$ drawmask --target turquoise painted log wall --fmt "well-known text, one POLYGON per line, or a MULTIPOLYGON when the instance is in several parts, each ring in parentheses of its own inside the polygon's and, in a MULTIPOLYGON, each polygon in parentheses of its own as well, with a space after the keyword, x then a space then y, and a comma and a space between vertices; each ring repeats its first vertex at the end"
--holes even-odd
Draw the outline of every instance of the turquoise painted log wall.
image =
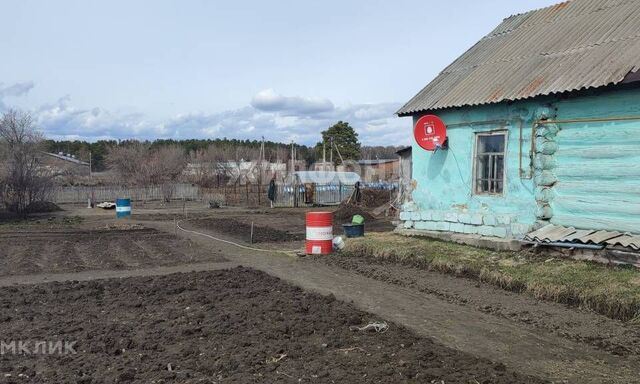
MULTIPOLYGON (((448 125, 449 149, 432 152, 425 151, 413 143, 413 177, 417 184, 413 194, 414 205, 402 209, 408 212, 401 216, 407 228, 448 230, 468 233, 467 222, 460 226, 453 219, 448 226, 420 223, 425 215, 431 220, 440 212, 456 214, 508 215, 511 222, 519 223, 521 231, 552 223, 579 228, 640 232, 640 120, 541 125, 535 134, 536 152, 530 157, 533 123, 542 115, 557 120, 640 115, 640 90, 607 90, 570 98, 542 97, 526 101, 444 110, 437 113, 448 125), (507 153, 505 161, 506 179, 504 194, 500 196, 476 195, 472 193, 473 152, 476 133, 503 129, 508 133, 507 153), (520 163, 525 177, 520 176, 520 163), (519 140, 522 131, 522 146, 519 140)), ((518 237, 507 227, 505 237, 518 237)), ((420 116, 414 116, 414 123, 420 116)))
MULTIPOLYGON (((425 151, 414 143, 412 152, 413 160, 413 177, 417 184, 412 196, 418 211, 452 211, 458 213, 465 213, 487 215, 511 215, 510 221, 531 225, 536 221, 535 187, 532 180, 520 177, 520 158, 526 177, 531 175, 530 159, 531 135, 531 126, 538 103, 522 103, 510 106, 504 103, 496 105, 443 111, 438 114, 448 126, 449 149, 432 152, 425 151), (493 131, 502 130, 507 132, 507 153, 505 161, 506 179, 504 194, 500 196, 478 195, 472 193, 473 156, 476 133, 493 131), (519 138, 522 128, 522 152, 519 138)), ((414 116, 414 122, 421 116, 414 116)))
MULTIPOLYGON (((581 228, 640 232, 640 120, 620 121, 569 123, 558 124, 561 128, 557 136, 558 150, 555 156, 557 165, 555 171, 558 181, 554 187, 554 196, 551 202, 553 213, 551 222, 556 224, 581 228)), ((627 116, 640 116, 640 90, 627 90, 555 102, 558 118, 562 120, 627 116)))

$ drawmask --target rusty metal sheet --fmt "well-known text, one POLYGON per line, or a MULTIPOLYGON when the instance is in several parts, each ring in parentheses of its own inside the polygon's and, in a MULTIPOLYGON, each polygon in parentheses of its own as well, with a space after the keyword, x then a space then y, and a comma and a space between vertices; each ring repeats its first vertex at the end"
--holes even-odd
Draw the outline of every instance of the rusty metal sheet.
POLYGON ((561 4, 509 17, 445 69, 431 82, 397 112, 401 116, 438 109, 511 101, 539 96, 618 84, 629 78, 628 74, 640 70, 640 0, 573 0, 561 4))

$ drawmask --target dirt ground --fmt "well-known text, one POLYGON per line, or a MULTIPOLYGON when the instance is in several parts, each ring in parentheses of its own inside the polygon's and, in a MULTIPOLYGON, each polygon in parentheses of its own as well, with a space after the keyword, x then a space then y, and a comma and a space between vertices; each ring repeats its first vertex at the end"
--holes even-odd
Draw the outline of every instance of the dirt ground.
POLYGON ((539 383, 543 380, 511 373, 504 365, 456 351, 416 335, 393 322, 386 333, 353 331, 349 328, 381 320, 333 297, 309 293, 256 270, 236 268, 231 270, 105 280, 0 288, 0 308, 6 309, 0 317, 4 340, 58 340, 75 341, 76 354, 32 355, 6 354, 0 357, 0 383, 89 383, 112 382, 158 383, 341 382, 388 383, 392 382, 447 383, 539 383))
POLYGON ((46 273, 73 272, 92 270, 134 269, 155 266, 164 266, 200 262, 226 261, 217 250, 206 249, 189 240, 178 237, 173 234, 158 231, 154 229, 132 224, 104 224, 100 227, 95 227, 99 224, 72 220, 66 225, 57 225, 45 219, 42 224, 38 223, 20 226, 4 226, 0 232, 0 276, 46 273))
POLYGON ((211 230, 229 235, 237 239, 248 242, 250 241, 251 226, 252 222, 254 226, 254 243, 260 243, 275 242, 277 243, 302 241, 305 237, 305 213, 311 211, 333 211, 342 208, 334 217, 334 234, 339 235, 343 233, 342 224, 351 222, 351 217, 356 214, 362 214, 365 218, 365 230, 373 232, 388 231, 394 228, 389 217, 375 217, 369 213, 367 208, 351 208, 334 207, 332 208, 317 208, 293 209, 285 208, 252 210, 246 209, 229 209, 209 210, 210 214, 206 217, 197 216, 189 221, 189 225, 196 228, 211 230))
POLYGON ((276 228, 273 226, 253 225, 253 230, 251 223, 228 217, 208 217, 189 220, 188 224, 199 229, 208 229, 227 234, 232 236, 237 239, 247 242, 259 243, 270 242, 287 242, 304 240, 305 233, 296 232, 292 233, 276 228))
POLYGON ((640 357, 640 326, 634 323, 625 323, 579 308, 572 308, 565 305, 539 300, 527 295, 506 291, 488 284, 480 283, 475 280, 448 275, 423 269, 414 265, 393 263, 373 258, 334 255, 322 257, 308 257, 305 262, 326 264, 339 267, 366 277, 404 287, 438 297, 443 300, 458 305, 472 308, 480 312, 515 322, 527 328, 546 331, 561 337, 584 343, 617 356, 640 357))
MULTIPOLYGON (((99 340, 110 348, 124 341, 141 354, 137 360, 125 353, 113 358, 96 352, 105 362, 93 356, 87 362, 64 356, 55 361, 71 364, 73 374, 96 372, 95 380, 82 379, 76 382, 108 382, 157 378, 156 382, 200 382, 208 372, 209 382, 219 382, 219 374, 228 382, 288 382, 311 379, 324 382, 376 382, 412 382, 400 368, 433 369, 451 382, 501 382, 486 377, 472 357, 477 356, 504 363, 507 370, 547 378, 558 383, 640 383, 636 373, 640 358, 640 326, 619 322, 587 311, 533 299, 526 295, 508 292, 470 280, 423 270, 411 265, 383 264, 376 260, 335 256, 298 259, 286 256, 241 249, 198 234, 175 232, 174 220, 184 220, 183 206, 150 206, 135 209, 132 220, 115 220, 112 212, 75 207, 62 207, 68 211, 24 225, 0 225, 0 287, 0 309, 0 320, 15 331, 37 329, 36 335, 69 335, 99 340), (299 300, 279 286, 259 284, 241 289, 232 282, 246 278, 229 278, 218 270, 239 265, 250 267, 305 289, 289 288, 305 297, 313 292, 336 295, 341 306, 346 302, 373 315, 360 315, 361 325, 371 320, 390 320, 411 330, 415 343, 433 343, 388 369, 376 368, 394 360, 405 348, 378 355, 377 344, 357 344, 371 339, 351 340, 357 333, 338 334, 347 341, 336 347, 349 361, 333 361, 309 348, 263 340, 262 332, 269 334, 274 329, 251 318, 228 330, 215 328, 221 313, 238 320, 239 313, 273 322, 267 307, 299 320, 284 333, 296 333, 297 325, 308 321, 316 329, 335 328, 337 323, 321 314, 299 315, 299 300), (188 324, 197 328, 203 321, 179 313, 182 304, 198 302, 203 296, 206 304, 200 306, 209 334, 177 334, 188 324), (215 348, 218 339, 229 357, 201 362, 202 350, 215 348), (254 365, 251 376, 240 376, 240 366, 246 371, 246 361, 277 359, 286 354, 271 372, 272 364, 254 365), (463 373, 469 367, 479 375, 465 381, 444 373, 444 366, 463 373), (230 301, 243 303, 239 310, 224 300, 233 296, 223 285, 229 285, 245 296, 230 301), (259 341, 267 346, 261 350, 245 337, 259 331, 259 341), (88 312, 81 323, 73 321, 81 306, 88 312), (165 335, 178 350, 159 347, 165 335), (36 284, 47 280, 61 283, 16 287, 12 284, 36 284), (196 346, 198 354, 179 355, 189 350, 188 343, 196 346), (295 347, 309 355, 309 359, 288 350, 295 347), (52 306, 53 297, 62 300, 57 310, 52 306), (13 308, 18 308, 26 316, 13 316, 13 308), (7 276, 14 273, 37 273, 30 276, 7 276), (332 370, 328 377, 321 373, 324 366, 332 370), (59 271, 70 272, 53 276, 43 274, 59 271), (359 376, 365 372, 375 373, 374 378, 359 376), (105 335, 112 331, 118 336, 107 340, 105 335), (168 308, 162 322, 160 308, 168 308), (181 367, 167 371, 167 363, 181 367), (431 366, 431 360, 441 361, 438 366, 431 366), (425 355, 427 349, 438 355, 425 355), (53 319, 46 326, 44 318, 53 319), (144 340, 155 340, 150 346, 144 340)), ((185 207, 188 219, 184 227, 246 243, 243 222, 285 233, 280 242, 261 242, 259 248, 296 249, 303 242, 291 234, 304 234, 304 210, 223 208, 213 210, 194 204, 185 207), (197 227, 190 222, 213 217, 215 225, 197 227)), ((9 366, 19 374, 21 369, 32 373, 49 364, 44 357, 36 362, 12 362, 9 366)), ((420 376, 413 382, 440 383, 436 376, 426 381, 420 376)), ((317 339, 302 335, 305 344, 316 345, 317 339)), ((337 317, 331 306, 320 310, 337 317)), ((14 374, 6 379, 0 373, 0 382, 16 379, 14 374)), ((331 334, 321 330, 321 335, 331 341, 331 334)), ((0 357, 0 369, 7 366, 0 357)), ((381 344, 382 351, 391 346, 381 344)))

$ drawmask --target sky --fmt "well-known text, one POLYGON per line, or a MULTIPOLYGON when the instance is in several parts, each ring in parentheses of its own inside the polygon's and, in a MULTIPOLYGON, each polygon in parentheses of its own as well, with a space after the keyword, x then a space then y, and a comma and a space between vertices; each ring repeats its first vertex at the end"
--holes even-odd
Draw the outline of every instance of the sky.
POLYGON ((443 1, 421 0, 325 0, 321 1, 289 0, 254 1, 162 0, 56 1, 8 0, 1 3, 0 44, 0 112, 14 107, 31 113, 39 128, 48 138, 95 141, 100 139, 213 138, 265 139, 275 141, 313 144, 320 140, 320 132, 339 120, 348 121, 356 130, 362 143, 369 145, 404 145, 411 141, 411 119, 395 117, 394 113, 450 63, 501 22, 504 17, 553 4, 557 0, 453 0, 443 1))

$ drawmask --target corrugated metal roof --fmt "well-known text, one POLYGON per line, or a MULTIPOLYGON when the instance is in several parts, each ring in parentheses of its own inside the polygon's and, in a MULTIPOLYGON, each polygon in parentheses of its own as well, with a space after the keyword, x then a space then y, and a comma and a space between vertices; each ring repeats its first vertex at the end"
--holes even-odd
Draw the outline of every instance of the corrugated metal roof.
POLYGON ((454 107, 485 104, 598 87, 620 83, 628 73, 640 70, 640 0, 571 0, 557 5, 509 17, 450 65, 398 111, 398 115, 408 115, 418 112, 454 107))
POLYGON ((42 153, 49 156, 54 157, 61 160, 73 163, 80 165, 89 166, 90 164, 88 163, 72 157, 61 155, 53 153, 45 152, 40 152, 42 153))
POLYGON ((290 174, 287 178, 286 183, 289 184, 293 184, 296 178, 299 183, 311 183, 333 185, 343 184, 344 185, 355 185, 356 183, 361 181, 360 175, 354 172, 319 171, 297 171, 290 174))
POLYGON ((558 242, 569 243, 606 245, 615 246, 622 246, 636 250, 640 250, 640 235, 608 231, 584 230, 578 230, 572 227, 566 227, 557 225, 549 224, 525 236, 524 240, 545 243, 558 242))

